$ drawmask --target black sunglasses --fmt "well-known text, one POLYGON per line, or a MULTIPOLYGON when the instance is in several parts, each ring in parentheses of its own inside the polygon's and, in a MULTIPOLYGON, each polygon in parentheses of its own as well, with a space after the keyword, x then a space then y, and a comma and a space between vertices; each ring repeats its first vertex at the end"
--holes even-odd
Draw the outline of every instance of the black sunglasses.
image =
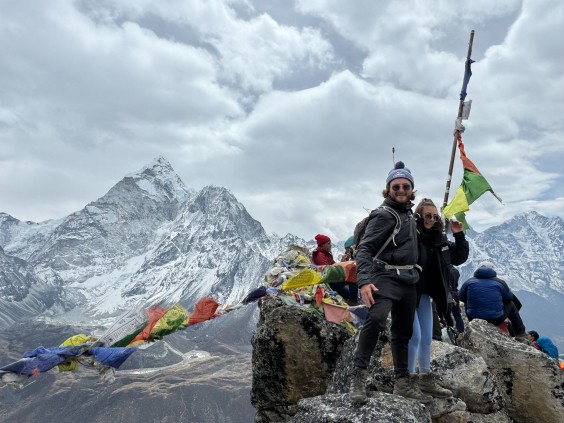
POLYGON ((411 185, 409 184, 394 184, 396 185, 392 185, 391 187, 393 191, 399 191, 401 187, 403 190, 408 191, 412 189, 411 185))
POLYGON ((424 213, 424 218, 428 220, 432 220, 436 222, 438 222, 440 217, 436 214, 426 213, 425 215, 424 213))

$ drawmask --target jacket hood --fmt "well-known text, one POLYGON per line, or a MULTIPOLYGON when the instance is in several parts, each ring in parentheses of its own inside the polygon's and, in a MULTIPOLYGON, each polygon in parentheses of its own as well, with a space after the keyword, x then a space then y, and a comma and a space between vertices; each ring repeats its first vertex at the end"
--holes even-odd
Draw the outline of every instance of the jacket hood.
POLYGON ((482 279, 489 279, 497 277, 497 274, 495 270, 488 267, 483 266, 479 268, 474 272, 474 277, 482 279))

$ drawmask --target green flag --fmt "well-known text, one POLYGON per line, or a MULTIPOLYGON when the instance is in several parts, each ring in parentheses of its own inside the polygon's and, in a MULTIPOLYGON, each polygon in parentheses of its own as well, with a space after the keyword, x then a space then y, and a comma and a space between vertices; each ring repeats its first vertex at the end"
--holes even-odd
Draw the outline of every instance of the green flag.
POLYGON ((464 173, 462 182, 450 203, 443 209, 443 213, 448 220, 453 216, 463 223, 464 229, 468 228, 464 213, 469 211, 469 206, 485 192, 490 191, 501 203, 501 199, 496 195, 488 182, 481 174, 472 161, 466 157, 462 140, 460 132, 458 138, 458 146, 460 153, 460 157, 463 163, 464 173))

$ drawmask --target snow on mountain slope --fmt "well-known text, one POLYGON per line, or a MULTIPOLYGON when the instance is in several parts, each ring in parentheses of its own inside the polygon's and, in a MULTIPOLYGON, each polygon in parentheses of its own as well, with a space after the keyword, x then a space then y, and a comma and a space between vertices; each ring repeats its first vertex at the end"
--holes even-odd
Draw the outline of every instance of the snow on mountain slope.
POLYGON ((31 222, 23 222, 5 213, 0 213, 0 246, 3 246, 7 253, 22 259, 27 260, 39 250, 45 243, 55 229, 64 219, 51 220, 39 223, 31 222))
POLYGON ((250 216, 242 205, 225 188, 206 187, 191 200, 169 235, 147 259, 143 266, 132 278, 133 287, 124 294, 135 297, 157 289, 154 299, 172 298, 183 303, 191 304, 203 296, 211 295, 222 303, 234 303, 241 300, 251 288, 256 286, 260 281, 269 264, 269 260, 262 253, 271 241, 260 224, 250 216))
MULTIPOLYGON (((202 296, 212 296, 223 304, 234 304, 262 282, 263 275, 275 256, 291 244, 305 245, 311 249, 315 245, 288 233, 285 237, 266 234, 260 223, 250 216, 243 205, 225 188, 207 186, 198 192, 187 189, 169 164, 161 156, 138 172, 127 175, 104 196, 65 218, 41 223, 22 222, 4 213, 0 213, 0 247, 4 248, 3 272, 0 281, 0 292, 5 322, 11 309, 19 317, 41 313, 62 320, 70 316, 87 320, 113 317, 132 307, 154 303, 171 304, 178 302, 189 309, 202 296), (29 297, 32 291, 43 295, 42 301, 29 297), (27 278, 14 277, 22 268, 27 278)), ((554 292, 564 295, 564 272, 563 268, 564 224, 560 218, 549 219, 533 212, 518 216, 503 224, 479 233, 469 231, 468 235, 471 245, 471 258, 461 269, 461 282, 470 277, 480 260, 489 259, 495 262, 501 277, 506 279, 515 291, 523 290, 548 299, 554 292)), ((339 255, 339 241, 335 240, 335 258, 339 255)))
POLYGON ((564 295, 564 223, 561 218, 547 218, 535 212, 530 212, 517 216, 502 224, 488 229, 470 238, 471 248, 470 258, 462 268, 461 275, 462 282, 471 276, 480 261, 488 259, 494 262, 498 276, 507 281, 513 290, 522 290, 532 292, 543 297, 549 297, 552 290, 564 295))
POLYGON ((63 281, 55 272, 46 272, 45 278, 38 277, 28 263, 22 259, 7 255, 0 246, 0 327, 8 326, 21 319, 40 314, 52 307, 62 306, 60 293, 63 281))
POLYGON ((273 257, 286 247, 288 241, 304 244, 299 238, 289 235, 282 240, 276 236, 268 236, 260 224, 250 216, 245 209, 227 189, 207 186, 199 192, 189 191, 164 158, 159 158, 139 172, 128 175, 101 198, 89 204, 83 209, 61 220, 44 225, 20 222, 8 215, 3 214, 0 221, 3 244, 7 251, 14 251, 27 259, 39 281, 47 280, 54 274, 61 278, 61 288, 57 299, 66 304, 62 309, 52 310, 50 321, 70 319, 77 321, 100 319, 120 314, 126 309, 155 303, 168 304, 179 302, 189 308, 202 296, 212 296, 225 305, 237 303, 253 288, 259 284, 273 257), (33 236, 34 231, 42 236, 33 236))
POLYGON ((58 272, 66 283, 81 282, 93 276, 108 273, 124 265, 127 260, 146 251, 147 246, 155 242, 155 238, 162 237, 166 231, 166 225, 174 220, 191 194, 186 188, 170 166, 163 158, 159 158, 155 162, 138 173, 127 176, 119 182, 104 196, 64 219, 62 223, 56 227, 41 249, 28 259, 37 268, 49 268, 58 272))

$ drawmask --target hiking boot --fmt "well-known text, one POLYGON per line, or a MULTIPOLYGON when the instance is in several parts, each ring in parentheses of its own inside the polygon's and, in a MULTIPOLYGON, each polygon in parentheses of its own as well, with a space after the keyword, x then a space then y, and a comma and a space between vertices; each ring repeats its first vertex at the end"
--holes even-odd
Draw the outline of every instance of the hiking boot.
POLYGON ((414 399, 426 405, 430 405, 433 401, 433 397, 422 393, 419 387, 418 376, 414 375, 412 376, 404 376, 397 378, 394 385, 393 394, 402 396, 408 398, 414 399))
POLYGON ((351 402, 355 405, 361 405, 367 403, 367 398, 365 386, 367 375, 367 369, 355 367, 352 372, 350 377, 349 388, 349 395, 351 402))
POLYGON ((419 382, 420 389, 422 393, 430 395, 434 397, 441 398, 447 398, 452 397, 452 391, 444 388, 437 384, 432 374, 430 373, 424 373, 420 375, 419 382))

